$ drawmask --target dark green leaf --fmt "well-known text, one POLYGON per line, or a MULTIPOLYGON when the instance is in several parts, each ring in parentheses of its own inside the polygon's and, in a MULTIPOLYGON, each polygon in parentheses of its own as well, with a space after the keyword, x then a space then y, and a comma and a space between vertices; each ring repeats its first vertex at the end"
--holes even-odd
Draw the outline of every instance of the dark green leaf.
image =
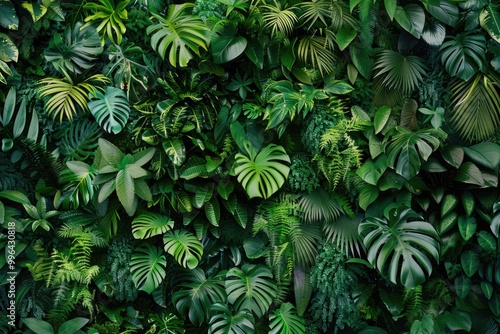
POLYGON ((8 0, 1 0, 0 3, 0 26, 7 29, 12 30, 18 30, 19 24, 19 19, 16 13, 15 8, 12 2, 8 0))
POLYGON ((479 258, 479 254, 469 250, 462 253, 460 258, 463 271, 468 277, 472 277, 477 271, 479 268, 480 262, 479 258))

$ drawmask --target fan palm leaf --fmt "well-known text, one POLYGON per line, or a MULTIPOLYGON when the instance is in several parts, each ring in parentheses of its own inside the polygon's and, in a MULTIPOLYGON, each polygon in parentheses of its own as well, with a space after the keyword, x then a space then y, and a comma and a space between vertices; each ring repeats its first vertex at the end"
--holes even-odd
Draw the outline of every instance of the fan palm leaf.
POLYGON ((409 94, 416 89, 423 80, 423 78, 426 74, 427 69, 423 60, 423 59, 417 56, 404 56, 397 52, 390 50, 383 50, 375 63, 374 69, 379 71, 375 74, 375 78, 381 76, 383 79, 384 86, 391 89, 401 90, 405 94, 409 94))
POLYGON ((299 198, 299 205, 302 212, 302 218, 306 223, 319 222, 329 222, 337 220, 343 212, 341 205, 336 201, 322 188, 318 188, 310 193, 302 193, 299 198))
POLYGON ((345 252, 347 256, 352 255, 350 256, 362 255, 362 250, 364 247, 362 240, 358 232, 358 229, 361 219, 357 217, 352 218, 347 215, 341 215, 336 221, 325 221, 323 224, 323 231, 327 240, 333 242, 340 250, 345 252))

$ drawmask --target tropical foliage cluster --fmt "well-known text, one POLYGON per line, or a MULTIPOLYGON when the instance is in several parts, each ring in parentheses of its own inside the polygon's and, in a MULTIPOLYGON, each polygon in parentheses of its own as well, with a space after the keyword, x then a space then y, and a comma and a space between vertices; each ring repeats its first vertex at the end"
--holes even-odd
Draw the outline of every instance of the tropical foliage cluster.
POLYGON ((211 0, 182 1, 160 0, 51 0, 29 1, 0 0, 0 249, 0 293, 1 315, 0 331, 23 333, 214 333, 497 333, 500 320, 500 48, 500 7, 495 0, 211 0), (15 319, 9 325, 6 311, 15 300, 15 319), (15 299, 9 293, 11 272, 15 272, 15 299))

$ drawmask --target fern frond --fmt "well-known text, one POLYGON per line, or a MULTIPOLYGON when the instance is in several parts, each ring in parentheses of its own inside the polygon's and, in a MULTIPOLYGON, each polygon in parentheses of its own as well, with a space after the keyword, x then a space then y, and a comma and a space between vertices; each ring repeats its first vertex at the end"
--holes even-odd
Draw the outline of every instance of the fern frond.
POLYGON ((405 288, 403 301, 405 305, 406 309, 406 313, 408 316, 408 321, 411 325, 415 320, 420 320, 425 314, 426 310, 422 292, 422 287, 423 286, 419 285, 413 289, 405 288))
POLYGON ((59 177, 62 167, 59 161, 42 145, 28 138, 24 138, 19 141, 21 149, 28 160, 32 169, 37 172, 39 177, 45 180, 47 186, 57 186, 59 181, 59 177))

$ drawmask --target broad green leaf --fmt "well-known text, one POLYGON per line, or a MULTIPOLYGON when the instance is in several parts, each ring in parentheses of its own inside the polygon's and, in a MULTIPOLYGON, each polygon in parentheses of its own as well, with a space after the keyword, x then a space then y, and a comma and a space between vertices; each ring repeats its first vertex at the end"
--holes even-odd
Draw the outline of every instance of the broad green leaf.
POLYGON ((133 216, 136 210, 137 206, 137 198, 135 194, 135 186, 134 181, 132 177, 128 171, 126 169, 118 171, 116 175, 116 191, 118 198, 129 216, 133 216))
POLYGON ((213 197, 209 202, 205 203, 204 207, 204 211, 207 218, 210 223, 214 226, 218 227, 221 217, 221 215, 219 203, 216 197, 213 197))
MULTIPOLYGON (((248 41, 247 46, 244 50, 245 54, 259 69, 263 69, 264 61, 264 53, 263 48, 259 40, 257 39, 250 39, 252 40, 248 41)), ((285 60, 284 64, 286 64, 288 60, 285 60)), ((288 55, 289 58, 293 56, 289 55, 288 55)))
POLYGON ((42 18, 46 13, 48 8, 42 4, 38 3, 34 3, 22 2, 22 7, 26 9, 32 16, 33 22, 36 22, 42 18))
POLYGON ((470 278, 464 276, 460 276, 456 278, 455 279, 454 284, 456 292, 458 297, 463 298, 467 297, 467 296, 471 290, 472 284, 470 278))
POLYGON ((347 48, 356 37, 358 32, 350 26, 346 25, 342 25, 342 26, 337 32, 335 36, 335 40, 338 45, 340 50, 342 51, 347 48))
POLYGON ((468 217, 460 216, 458 220, 458 225, 461 236, 467 241, 468 240, 475 234, 477 226, 477 223, 474 217, 468 217))
POLYGON ((492 142, 484 142, 472 146, 463 148, 465 155, 471 159, 476 164, 492 170, 497 171, 500 167, 500 145, 496 144, 492 142))
POLYGON ((209 312, 211 316, 209 323, 208 334, 239 333, 246 333, 250 334, 254 333, 255 320, 252 314, 247 310, 241 310, 233 313, 233 311, 230 306, 224 303, 215 303, 210 308, 209 312))
POLYGON ((374 186, 367 184, 361 188, 358 199, 360 207, 364 210, 366 210, 370 204, 371 204, 378 198, 379 194, 379 189, 375 186, 374 186))
POLYGON ((256 156, 246 156, 240 153, 236 153, 236 165, 235 172, 237 179, 242 185, 250 198, 257 197, 261 197, 265 199, 269 197, 277 191, 284 183, 289 174, 290 168, 284 163, 290 163, 290 159, 283 147, 272 144, 269 145, 260 150, 256 156))
POLYGON ((77 22, 74 27, 68 26, 65 30, 63 36, 56 32, 50 42, 49 47, 44 50, 44 58, 53 65, 57 71, 66 76, 70 75, 81 74, 83 70, 91 69, 98 61, 98 56, 102 54, 103 50, 97 31, 94 27, 88 26, 82 29, 83 23, 77 22))
POLYGON ((487 254, 492 254, 496 252, 497 248, 497 243, 495 239, 489 232, 483 230, 478 232, 477 237, 478 243, 481 249, 487 254))
POLYGON ((351 59, 354 65, 358 71, 365 79, 369 79, 371 75, 372 67, 372 59, 369 55, 369 49, 365 48, 360 45, 353 43, 349 49, 351 59))
POLYGON ((397 0, 384 0, 384 6, 387 13, 391 21, 393 20, 396 10, 397 4, 397 0))
POLYGON ((163 140, 162 145, 165 152, 169 158, 175 166, 181 166, 184 162, 186 158, 186 151, 184 143, 181 138, 168 138, 163 140))
POLYGON ((149 238, 156 235, 163 234, 173 228, 175 222, 167 216, 152 212, 145 212, 134 218, 131 224, 132 226, 132 233, 135 239, 144 239, 149 238))
POLYGON ((424 108, 419 108, 418 110, 422 113, 428 116, 426 120, 430 118, 431 125, 436 129, 440 128, 442 124, 444 117, 444 109, 440 107, 436 108, 431 108, 433 109, 424 108))
POLYGON ((16 138, 20 137, 24 130, 26 125, 26 116, 27 112, 26 107, 26 99, 27 98, 23 97, 17 113, 16 116, 14 123, 13 133, 13 137, 16 138))
POLYGON ((207 202, 211 199, 214 191, 214 184, 212 183, 208 183, 210 184, 196 186, 195 191, 194 201, 193 205, 198 209, 202 207, 207 202))
POLYGON ((209 310, 212 305, 218 302, 226 302, 226 294, 224 288, 224 281, 221 275, 209 277, 205 277, 205 272, 198 268, 187 271, 179 271, 178 273, 176 290, 172 295, 172 300, 176 308, 183 318, 187 319, 196 326, 200 326, 207 321, 208 323, 209 310))
POLYGON ((428 18, 425 23, 421 38, 428 44, 432 46, 439 46, 443 43, 446 36, 446 28, 444 24, 439 21, 435 20, 436 19, 428 18))
POLYGON ((440 214, 441 212, 441 217, 444 217, 453 211, 457 206, 459 202, 459 201, 456 195, 452 194, 446 194, 443 199, 441 203, 441 207, 440 214))
POLYGON ((374 122, 375 134, 379 133, 383 130, 387 123, 391 114, 391 108, 386 106, 384 106, 379 108, 375 114, 373 124, 374 122))
POLYGON ((349 93, 353 91, 354 89, 352 86, 345 82, 340 80, 331 80, 325 85, 324 90, 326 93, 340 95, 344 95, 349 93))
POLYGON ((224 199, 226 200, 228 199, 230 194, 234 191, 234 183, 230 181, 221 181, 223 182, 219 182, 217 186, 217 191, 220 196, 224 199))
POLYGON ((7 29, 12 30, 18 30, 19 24, 19 19, 16 13, 14 5, 10 0, 0 0, 0 26, 7 29))
POLYGON ((23 193, 19 191, 15 190, 4 190, 0 191, 0 198, 3 198, 17 203, 24 204, 30 204, 30 201, 28 197, 23 193))
POLYGON ((445 0, 441 0, 438 5, 432 4, 430 2, 424 3, 427 10, 431 15, 441 22, 450 26, 455 27, 459 19, 459 7, 455 3, 445 0))
POLYGON ((492 2, 481 11, 479 18, 480 24, 483 29, 488 32, 491 37, 498 43, 500 43, 500 6, 496 3, 492 2))
POLYGON ((441 60, 444 65, 447 72, 452 76, 456 76, 461 79, 466 81, 473 77, 477 72, 483 68, 485 63, 486 41, 484 35, 478 33, 475 29, 474 31, 467 31, 454 35, 448 35, 446 38, 444 43, 440 46, 441 60))
POLYGON ((72 334, 79 333, 80 329, 84 327, 89 321, 89 319, 81 317, 77 317, 66 321, 60 325, 58 329, 58 333, 72 334))
POLYGON ((445 132, 440 129, 423 129, 413 132, 397 126, 390 137, 391 139, 386 145, 386 151, 388 158, 387 164, 394 168, 397 173, 409 180, 419 173, 421 165, 421 160, 427 161, 432 152, 438 149, 441 143, 447 136, 445 132))
POLYGON ((233 305, 236 310, 247 309, 255 313, 258 318, 262 317, 269 309, 273 300, 276 296, 277 287, 272 278, 272 274, 269 268, 262 265, 244 264, 241 269, 236 267, 231 269, 227 272, 225 284, 228 302, 233 305))
POLYGON ((246 206, 242 203, 241 202, 237 202, 233 215, 236 221, 241 227, 246 228, 246 227, 248 220, 248 214, 246 206))
POLYGON ((470 332, 472 327, 472 319, 470 313, 458 310, 453 308, 451 312, 447 311, 443 314, 443 316, 446 326, 453 332, 457 331, 461 331, 470 332))
POLYGON ((389 219, 373 217, 367 217, 360 224, 358 230, 367 249, 367 260, 394 284, 400 283, 408 288, 412 288, 422 283, 427 276, 431 274, 433 267, 431 259, 438 261, 440 244, 439 236, 431 224, 422 220, 423 218, 411 209, 404 207, 390 209, 388 215, 389 219))
POLYGON ((404 308, 404 302, 401 298, 401 295, 398 293, 384 290, 379 292, 379 294, 382 301, 387 309, 391 314, 394 318, 400 315, 404 308))
POLYGON ((433 332, 434 325, 434 321, 431 315, 429 314, 425 314, 422 319, 423 320, 415 320, 412 324, 411 328, 410 329, 410 334, 432 334, 433 332))
MULTIPOLYGON (((280 58, 282 65, 286 67, 287 69, 291 71, 294 65, 296 60, 296 56, 295 45, 297 38, 295 38, 287 44, 283 45, 280 54, 280 58)), ((246 55, 248 53, 245 51, 246 55)), ((247 48, 246 50, 248 50, 248 46, 247 48)), ((262 70, 262 66, 261 64, 261 68, 262 70)))
POLYGON ((471 277, 476 273, 479 268, 480 262, 479 258, 479 254, 469 250, 464 252, 463 252, 460 257, 462 268, 467 277, 471 277))
POLYGON ((455 176, 455 180, 461 182, 469 184, 477 185, 482 186, 484 185, 484 180, 480 170, 476 165, 470 162, 466 162, 461 165, 457 172, 455 176))
POLYGON ((19 51, 17 47, 14 43, 9 36, 4 33, 0 33, 0 60, 5 62, 18 61, 19 51))
POLYGON ((462 164, 464 157, 464 151, 462 147, 457 145, 448 145, 442 150, 442 155, 446 162, 450 164, 452 166, 456 168, 459 168, 462 164))
POLYGON ((500 294, 499 294, 495 292, 491 299, 488 301, 488 305, 491 311, 495 317, 496 317, 500 316, 500 294))
POLYGON ((166 258, 161 249, 149 243, 144 243, 135 249, 130 258, 130 272, 134 285, 140 290, 144 291, 149 294, 151 293, 162 283, 166 276, 166 267, 167 263, 166 258))
POLYGON ((4 127, 8 125, 10 122, 14 114, 17 100, 16 97, 17 97, 17 93, 15 87, 11 87, 8 92, 4 102, 2 117, 0 118, 1 122, 4 127))
POLYGON ((200 48, 206 50, 208 49, 209 40, 208 35, 208 29, 200 18, 196 15, 190 14, 195 3, 185 3, 181 4, 175 4, 168 6, 167 12, 165 16, 152 13, 153 16, 159 23, 151 25, 146 28, 146 33, 151 36, 151 47, 156 50, 163 60, 167 55, 169 63, 174 66, 186 67, 191 59, 196 55, 200 56, 200 48))
POLYGON ((300 316, 297 313, 294 307, 291 303, 287 302, 281 304, 280 308, 275 311, 274 313, 269 316, 269 325, 270 329, 269 334, 305 334, 306 332, 305 320, 300 316))
POLYGON ((165 251, 172 255, 177 262, 182 266, 186 268, 192 269, 196 268, 203 254, 203 246, 196 236, 185 230, 174 230, 166 232, 163 238, 165 251))
POLYGON ((245 37, 239 36, 234 36, 235 30, 231 25, 226 25, 220 34, 216 34, 213 38, 210 45, 212 52, 214 63, 219 64, 225 63, 233 60, 243 54, 247 46, 247 41, 245 37))
POLYGON ((486 298, 489 300, 493 294, 494 289, 491 283, 486 281, 482 281, 480 284, 482 290, 486 298))
POLYGON ((198 156, 193 156, 189 158, 188 162, 184 164, 180 170, 179 175, 182 179, 190 180, 199 176, 207 172, 206 167, 206 160, 198 156))
POLYGON ((368 159, 355 173, 362 178, 366 182, 370 184, 375 186, 387 168, 387 155, 380 155, 374 160, 368 159))
POLYGON ((35 318, 23 318, 22 321, 25 325, 35 333, 46 334, 55 334, 55 332, 51 324, 45 321, 35 318))
POLYGON ((120 133, 125 126, 129 118, 130 108, 125 92, 122 90, 114 87, 106 86, 104 92, 96 90, 93 96, 96 100, 88 101, 88 106, 92 114, 96 119, 99 124, 105 131, 116 134, 120 133))
POLYGON ((395 20, 399 23, 400 26, 416 38, 419 39, 423 30, 425 22, 425 13, 421 6, 413 3, 412 4, 408 4, 403 7, 397 5, 394 15, 395 20))

